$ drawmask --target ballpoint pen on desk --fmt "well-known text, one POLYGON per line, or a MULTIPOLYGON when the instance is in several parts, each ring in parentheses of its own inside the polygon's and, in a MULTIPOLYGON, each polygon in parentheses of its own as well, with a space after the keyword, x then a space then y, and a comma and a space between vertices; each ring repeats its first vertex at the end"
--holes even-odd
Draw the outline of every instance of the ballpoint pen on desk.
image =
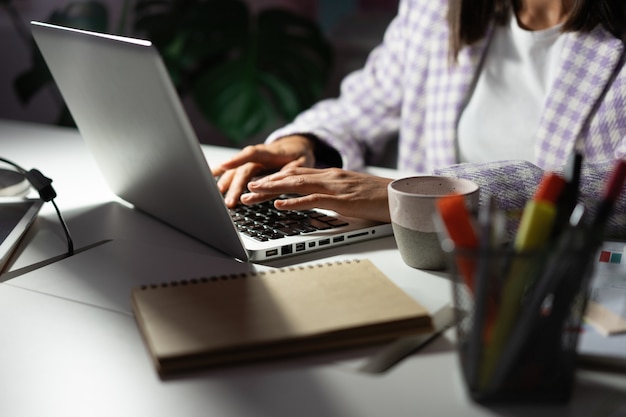
POLYGON ((547 244, 557 212, 556 202, 565 184, 565 180, 560 176, 549 171, 544 176, 535 194, 525 207, 513 245, 514 257, 505 280, 497 316, 494 323, 492 336, 489 344, 485 346, 484 355, 480 372, 479 385, 484 389, 488 387, 505 344, 517 317, 524 291, 535 270, 542 264, 541 259, 533 260, 520 256, 531 251, 535 251, 547 244))

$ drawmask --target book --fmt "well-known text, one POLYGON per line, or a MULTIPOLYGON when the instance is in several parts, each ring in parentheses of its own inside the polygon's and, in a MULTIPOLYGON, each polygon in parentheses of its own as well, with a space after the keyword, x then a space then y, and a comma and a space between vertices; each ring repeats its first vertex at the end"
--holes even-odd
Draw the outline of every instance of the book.
POLYGON ((226 365, 240 362, 284 357, 391 340, 402 336, 432 331, 431 316, 424 307, 400 289, 370 261, 357 259, 224 276, 204 277, 133 288, 131 295, 133 314, 158 372, 161 376, 208 367, 226 365))

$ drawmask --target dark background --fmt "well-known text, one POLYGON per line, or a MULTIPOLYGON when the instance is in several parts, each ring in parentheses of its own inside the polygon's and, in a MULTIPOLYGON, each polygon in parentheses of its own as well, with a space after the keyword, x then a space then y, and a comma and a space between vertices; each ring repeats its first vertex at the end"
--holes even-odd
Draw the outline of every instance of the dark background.
MULTIPOLYGON (((307 16, 317 21, 332 44, 335 56, 331 78, 326 89, 325 96, 337 95, 339 80, 347 73, 361 66, 370 50, 381 40, 384 29, 397 10, 398 0, 246 0, 250 7, 254 11, 269 7, 283 7, 307 16)), ((50 89, 41 92, 27 105, 20 103, 13 89, 13 81, 18 74, 30 66, 30 58, 29 46, 20 35, 5 9, 0 8, 0 118, 50 124, 54 123, 59 105, 58 98, 50 89)), ((12 2, 19 15, 19 19, 26 24, 31 20, 43 20, 55 10, 67 4, 70 0, 19 0, 12 2)), ((202 142, 228 146, 231 144, 198 116, 193 114, 193 109, 188 109, 189 115, 202 142)), ((112 21, 120 15, 121 2, 117 0, 101 0, 108 4, 112 21)), ((249 140, 255 142, 264 139, 258 136, 249 140)))

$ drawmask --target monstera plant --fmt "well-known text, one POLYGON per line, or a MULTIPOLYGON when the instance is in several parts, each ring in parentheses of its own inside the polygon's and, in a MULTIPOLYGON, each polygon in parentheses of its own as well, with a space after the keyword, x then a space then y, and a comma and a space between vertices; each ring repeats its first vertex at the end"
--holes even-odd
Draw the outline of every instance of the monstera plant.
MULTIPOLYGON (((127 31, 123 21, 114 29, 110 29, 106 7, 99 1, 74 2, 52 14, 48 20, 52 23, 87 29, 141 37, 150 40, 159 51, 181 96, 190 98, 202 115, 236 144, 289 120, 320 98, 331 71, 332 59, 332 48, 317 24, 309 19, 283 9, 265 9, 253 15, 244 0, 137 0, 131 5, 124 3, 122 20, 126 19, 126 10, 133 16, 127 31)), ((15 86, 22 101, 26 102, 45 84, 51 80, 36 49, 33 45, 33 67, 15 79, 15 86)), ((9 0, 0 0, 9 5, 9 0)))

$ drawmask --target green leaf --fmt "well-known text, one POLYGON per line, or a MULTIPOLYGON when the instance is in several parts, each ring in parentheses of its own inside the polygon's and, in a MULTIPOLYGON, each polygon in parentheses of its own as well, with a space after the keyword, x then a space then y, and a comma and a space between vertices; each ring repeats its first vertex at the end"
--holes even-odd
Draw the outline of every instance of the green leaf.
MULTIPOLYGON (((180 94, 191 96, 207 119, 236 142, 243 140, 290 119, 319 99, 332 68, 332 50, 316 22, 282 9, 265 9, 253 17, 244 0, 136 0, 132 14, 134 35, 151 40, 160 53, 180 94)), ((108 9, 101 1, 75 1, 51 14, 47 21, 61 25, 106 33, 109 23, 108 9)), ((22 103, 27 103, 52 79, 37 49, 33 43, 33 65, 14 80, 14 86, 22 103)), ((65 108, 58 123, 72 123, 65 108)), ((0 0, 0 5, 11 5, 9 0, 0 0)))
POLYGON ((275 127, 276 122, 280 117, 277 113, 276 106, 271 105, 279 99, 282 106, 290 106, 294 108, 297 104, 289 88, 287 88, 278 80, 269 75, 249 71, 245 61, 240 59, 230 62, 199 78, 193 89, 195 102, 209 121, 215 124, 235 142, 239 142, 270 127, 275 127))
POLYGON ((301 101, 300 101, 296 90, 290 84, 279 78, 267 73, 259 73, 258 77, 260 84, 260 88, 265 87, 267 91, 266 97, 271 100, 284 119, 289 120, 295 117, 302 109, 301 101))
POLYGON ((134 27, 157 46, 181 94, 189 94, 206 119, 237 143, 278 124, 291 119, 319 98, 328 79, 332 64, 332 48, 315 22, 285 10, 275 9, 263 10, 255 16, 251 15, 245 2, 238 0, 138 0, 134 10, 136 18, 134 27))

